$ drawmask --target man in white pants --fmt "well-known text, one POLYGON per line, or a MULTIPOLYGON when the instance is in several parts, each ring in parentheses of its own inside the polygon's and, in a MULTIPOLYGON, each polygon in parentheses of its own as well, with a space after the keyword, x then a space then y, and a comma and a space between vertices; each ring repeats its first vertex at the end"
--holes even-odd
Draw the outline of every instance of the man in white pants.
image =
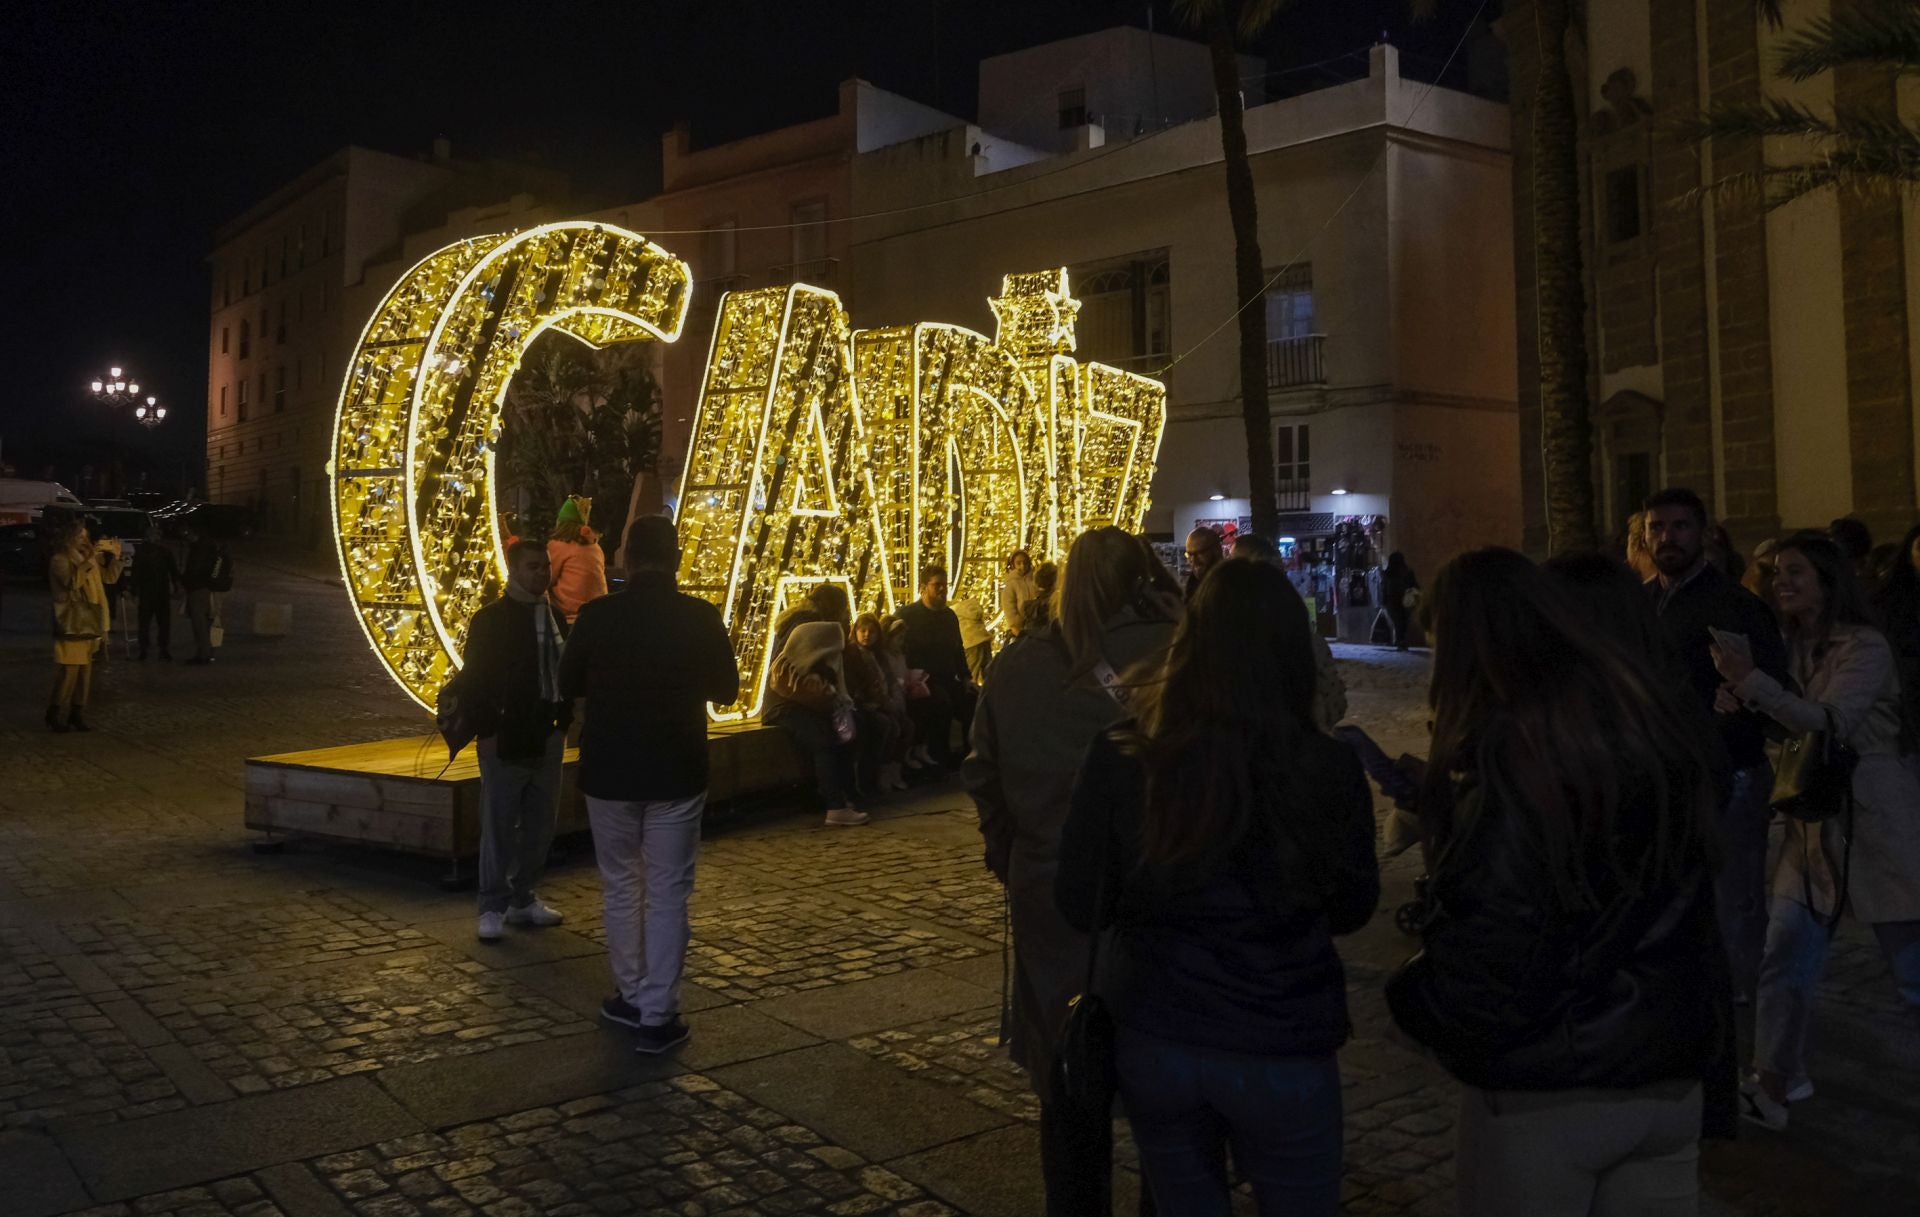
POLYGON ((661 1053, 687 1039, 690 1031, 679 1015, 680 985, 690 933, 687 905, 692 888, 708 779, 705 703, 734 701, 740 682, 732 646, 715 606, 677 591, 679 552, 674 525, 662 517, 640 517, 628 525, 622 564, 629 578, 625 589, 584 605, 567 640, 560 676, 564 696, 586 698, 578 779, 586 800, 604 892, 604 922, 611 967, 618 991, 602 1004, 603 1018, 635 1029, 639 1053, 661 1053))

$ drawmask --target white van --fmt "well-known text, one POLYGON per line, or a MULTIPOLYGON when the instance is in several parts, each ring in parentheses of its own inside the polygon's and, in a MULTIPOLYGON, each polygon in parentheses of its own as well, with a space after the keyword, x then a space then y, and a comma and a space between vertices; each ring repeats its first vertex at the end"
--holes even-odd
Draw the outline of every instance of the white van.
POLYGON ((76 496, 57 482, 9 478, 0 478, 0 525, 29 523, 38 519, 43 508, 56 505, 78 510, 86 505, 76 496))

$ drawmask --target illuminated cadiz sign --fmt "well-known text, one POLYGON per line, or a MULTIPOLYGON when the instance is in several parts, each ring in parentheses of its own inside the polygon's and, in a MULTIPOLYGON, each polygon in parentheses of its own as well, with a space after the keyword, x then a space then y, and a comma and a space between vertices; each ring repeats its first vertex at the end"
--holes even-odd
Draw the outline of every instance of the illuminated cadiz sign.
MULTIPOLYGON (((749 683, 741 703, 714 709, 721 720, 759 714, 773 619, 823 581, 843 584, 858 607, 886 613, 916 596, 917 571, 932 564, 949 570, 952 596, 992 606, 1006 553, 1058 554, 1080 530, 1105 524, 1140 528, 1166 413, 1161 382, 1072 357, 1076 309, 1064 270, 1009 275, 993 303, 998 339, 936 322, 856 332, 834 294, 805 285, 729 293, 721 301, 680 493, 681 586, 720 607, 749 683)), ((371 642, 403 688, 428 707, 455 667, 473 611, 499 594, 505 580, 492 477, 505 388, 532 338, 552 326, 590 345, 678 337, 689 305, 686 265, 634 232, 574 221, 458 243, 427 257, 401 278, 371 319, 347 375, 333 441, 336 526, 345 578, 371 642)))

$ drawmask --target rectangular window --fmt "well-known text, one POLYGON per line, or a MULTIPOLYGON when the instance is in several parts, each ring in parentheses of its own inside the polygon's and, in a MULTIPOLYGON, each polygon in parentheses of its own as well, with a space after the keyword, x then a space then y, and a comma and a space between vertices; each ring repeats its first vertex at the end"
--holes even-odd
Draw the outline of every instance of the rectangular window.
POLYGON ((1610 170, 1605 177, 1605 221, 1609 243, 1619 243, 1639 237, 1644 229, 1641 206, 1640 171, 1636 165, 1610 170))
POLYGON ((288 238, 283 234, 280 241, 279 262, 279 274, 282 279, 286 278, 288 265, 288 238))
POLYGON ((797 272, 817 274, 812 265, 824 261, 827 255, 827 235, 825 221, 827 217, 827 203, 823 198, 794 203, 790 209, 792 263, 797 272))
POLYGON ((1315 306, 1310 265, 1295 265, 1280 273, 1277 281, 1267 291, 1266 302, 1268 341, 1273 342, 1307 337, 1315 333, 1315 306))
POLYGON ((330 216, 323 212, 320 223, 320 256, 323 258, 329 255, 331 242, 330 221, 330 216))
POLYGON ((237 383, 237 420, 244 423, 248 417, 248 380, 242 376, 237 383))
POLYGON ((304 268, 307 262, 307 226, 304 221, 299 224, 296 248, 296 263, 298 267, 304 268))
POLYGON ((1134 369, 1168 353, 1171 345, 1170 296, 1170 260, 1164 248, 1069 269, 1071 292, 1082 302, 1075 322, 1078 358, 1134 369))
POLYGON ((1624 515, 1637 508, 1653 493, 1653 461, 1651 453, 1643 451, 1617 454, 1615 458, 1615 490, 1616 514, 1624 515))
POLYGON ((274 409, 276 413, 285 411, 287 395, 286 388, 286 368, 282 366, 276 369, 275 376, 274 409))
POLYGON ((220 350, 221 354, 227 354, 229 350, 229 327, 223 326, 221 330, 220 350))
POLYGON ((1084 86, 1058 91, 1057 99, 1058 127, 1063 130, 1073 129, 1089 124, 1084 86))
POLYGON ((1274 446, 1277 483, 1283 490, 1293 483, 1303 487, 1310 482, 1310 425, 1305 423, 1279 425, 1276 429, 1274 446))
POLYGON ((287 342, 287 307, 285 299, 280 302, 276 332, 276 344, 283 345, 287 342))
POLYGON ((228 386, 222 384, 219 390, 219 413, 221 417, 225 417, 228 410, 228 386))
POLYGON ((268 285, 269 279, 269 268, 271 264, 270 248, 263 248, 261 274, 260 280, 262 288, 268 285))
POLYGON ((238 358, 242 360, 249 358, 250 352, 250 323, 244 316, 239 322, 238 345, 238 358))
POLYGON ((243 257, 242 292, 243 298, 252 291, 252 280, 250 259, 243 257))

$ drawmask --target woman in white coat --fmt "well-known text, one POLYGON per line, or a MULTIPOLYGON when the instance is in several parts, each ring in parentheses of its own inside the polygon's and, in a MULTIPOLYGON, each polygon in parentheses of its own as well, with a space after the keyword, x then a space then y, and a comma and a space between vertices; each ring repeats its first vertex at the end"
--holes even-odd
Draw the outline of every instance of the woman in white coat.
POLYGON ((1829 729, 1860 758, 1852 780, 1852 811, 1818 825, 1789 819, 1771 883, 1769 925, 1757 996, 1754 1075, 1743 1087, 1742 1112, 1748 1119, 1778 1131, 1787 1125, 1787 1103, 1812 1095, 1812 1084, 1805 1071, 1805 1045, 1812 1009, 1835 922, 1843 910, 1872 926, 1888 958, 1902 1001, 1920 1013, 1920 781, 1910 760, 1900 755, 1900 691, 1892 649, 1874 622, 1847 558, 1824 534, 1802 533, 1778 549, 1775 587, 1789 645, 1789 670, 1797 689, 1785 688, 1741 656, 1715 647, 1715 663, 1728 683, 1721 694, 1766 714, 1792 733, 1829 729))

